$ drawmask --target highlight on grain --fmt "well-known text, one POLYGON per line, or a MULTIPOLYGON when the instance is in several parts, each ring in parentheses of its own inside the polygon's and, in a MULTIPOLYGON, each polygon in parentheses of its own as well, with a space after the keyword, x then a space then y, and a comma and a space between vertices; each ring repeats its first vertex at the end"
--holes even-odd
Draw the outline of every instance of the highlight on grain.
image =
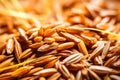
POLYGON ((0 0, 0 80, 120 80, 120 0, 0 0))

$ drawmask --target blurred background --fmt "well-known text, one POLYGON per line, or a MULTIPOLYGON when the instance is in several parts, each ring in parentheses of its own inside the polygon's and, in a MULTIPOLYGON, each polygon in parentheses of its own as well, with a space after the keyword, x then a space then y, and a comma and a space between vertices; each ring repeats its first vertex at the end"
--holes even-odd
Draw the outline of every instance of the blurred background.
MULTIPOLYGON (((47 26, 50 24, 61 24, 65 23, 70 24, 82 24, 87 26, 85 27, 94 27, 98 26, 96 24, 100 23, 101 24, 102 22, 107 23, 107 20, 111 22, 113 24, 119 23, 120 21, 120 0, 0 0, 0 34, 5 33, 12 33, 16 32, 16 28, 19 27, 24 28, 22 29, 27 30, 33 27, 47 26)), ((99 27, 97 28, 104 29, 105 29, 105 27, 99 27)))

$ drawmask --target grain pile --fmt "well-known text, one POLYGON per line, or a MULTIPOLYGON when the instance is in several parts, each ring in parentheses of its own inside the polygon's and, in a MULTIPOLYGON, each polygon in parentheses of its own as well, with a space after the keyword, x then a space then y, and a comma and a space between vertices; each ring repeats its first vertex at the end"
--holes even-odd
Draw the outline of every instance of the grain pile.
POLYGON ((119 80, 120 78, 120 0, 0 0, 0 80, 119 80))

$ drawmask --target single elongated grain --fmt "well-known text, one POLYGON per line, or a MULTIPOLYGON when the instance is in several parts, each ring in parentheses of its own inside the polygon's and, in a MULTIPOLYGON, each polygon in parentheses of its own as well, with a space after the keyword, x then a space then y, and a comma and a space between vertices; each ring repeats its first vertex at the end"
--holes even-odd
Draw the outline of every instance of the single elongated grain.
POLYGON ((5 67, 10 66, 11 62, 13 59, 14 58, 11 58, 4 61, 5 62, 0 63, 0 68, 4 68, 5 67))
POLYGON ((9 39, 6 46, 7 52, 9 54, 11 54, 13 52, 14 48, 14 43, 13 39, 9 39))
POLYGON ((47 69, 41 70, 35 73, 34 74, 34 75, 38 75, 44 77, 45 76, 49 76, 57 72, 58 71, 54 68, 51 68, 47 69))
POLYGON ((76 44, 73 42, 67 42, 59 45, 58 46, 57 50, 62 50, 71 48, 76 44))
POLYGON ((20 62, 20 54, 22 54, 22 49, 20 43, 15 39, 17 38, 14 38, 15 44, 15 56, 18 62, 20 62))
POLYGON ((31 70, 32 66, 26 66, 24 67, 18 68, 18 69, 13 72, 12 71, 12 76, 16 77, 21 76, 27 73, 31 70))

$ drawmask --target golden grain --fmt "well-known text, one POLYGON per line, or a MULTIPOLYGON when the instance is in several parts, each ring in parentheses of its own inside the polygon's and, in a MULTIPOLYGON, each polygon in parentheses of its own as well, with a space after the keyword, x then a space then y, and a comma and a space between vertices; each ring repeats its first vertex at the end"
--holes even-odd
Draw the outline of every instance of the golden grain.
POLYGON ((76 44, 73 42, 65 42, 67 43, 63 43, 59 45, 58 46, 57 50, 63 50, 71 48, 76 44))
POLYGON ((0 80, 111 80, 116 79, 114 80, 119 80, 120 70, 120 26, 120 0, 0 0, 0 80))

